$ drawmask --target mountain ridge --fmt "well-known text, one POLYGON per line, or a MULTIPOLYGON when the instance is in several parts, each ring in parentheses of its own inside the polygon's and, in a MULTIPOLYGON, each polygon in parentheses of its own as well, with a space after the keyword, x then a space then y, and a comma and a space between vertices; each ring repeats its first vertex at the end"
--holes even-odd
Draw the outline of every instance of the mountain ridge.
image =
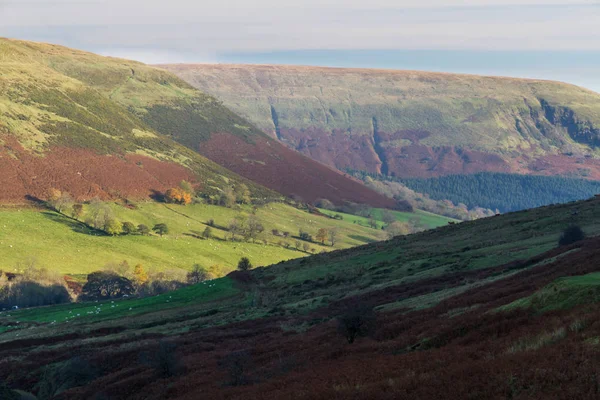
POLYGON ((289 146, 339 170, 351 169, 379 173, 386 169, 392 174, 401 177, 430 177, 461 173, 496 172, 550 175, 572 175, 600 179, 598 140, 600 136, 600 94, 584 88, 554 81, 432 72, 300 66, 224 64, 160 65, 193 85, 221 99, 225 105, 247 118, 272 137, 276 137, 272 113, 277 112, 279 138, 289 146), (375 143, 373 121, 377 124, 380 139, 375 143))

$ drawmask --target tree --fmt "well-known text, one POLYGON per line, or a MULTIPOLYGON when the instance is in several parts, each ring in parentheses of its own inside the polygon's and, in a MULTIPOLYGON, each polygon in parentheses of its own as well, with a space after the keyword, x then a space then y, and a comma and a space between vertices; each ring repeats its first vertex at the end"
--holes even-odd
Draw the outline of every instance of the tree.
POLYGON ((219 203, 220 205, 225 207, 230 208, 234 206, 236 202, 236 196, 232 188, 230 187, 226 187, 222 192, 219 199, 219 203))
POLYGON ((238 267, 237 265, 238 270, 243 271, 248 271, 252 269, 253 267, 250 261, 247 257, 242 257, 238 263, 238 267))
POLYGON ((193 195, 195 191, 192 184, 189 182, 185 180, 182 180, 179 185, 179 188, 185 192, 191 195, 193 195))
POLYGON ((305 242, 302 247, 305 252, 308 252, 310 250, 310 246, 309 244, 305 242))
POLYGON ((329 231, 329 238, 332 248, 335 244, 337 239, 338 232, 338 229, 336 228, 331 228, 329 231))
POLYGON ((410 228, 408 224, 398 221, 397 221, 390 224, 386 227, 385 226, 385 230, 390 238, 406 235, 410 233, 410 228))
POLYGON ((139 224, 137 228, 138 232, 143 236, 149 235, 150 231, 149 227, 147 225, 143 224, 139 224))
POLYGON ((151 229, 155 232, 161 236, 161 237, 169 232, 169 230, 168 226, 164 223, 160 223, 155 225, 153 225, 155 226, 151 229))
POLYGON ((326 239, 327 241, 328 233, 327 229, 323 228, 320 228, 317 233, 316 238, 316 240, 321 242, 323 245, 326 239))
POLYGON ((369 217, 369 227, 374 228, 372 229, 377 229, 377 222, 373 217, 369 217))
POLYGON ((209 279, 209 274, 207 270, 202 267, 198 264, 195 264, 190 272, 187 273, 187 279, 188 283, 193 284, 195 284, 200 283, 209 279))
POLYGON ((113 213, 111 208, 106 204, 101 201, 97 198, 93 198, 90 203, 90 212, 91 216, 90 223, 94 228, 99 229, 104 229, 105 226, 110 219, 113 219, 113 213))
POLYGON ((202 237, 206 239, 208 239, 212 238, 212 229, 210 227, 206 227, 202 234, 202 237))
POLYGON ((376 316, 373 310, 373 308, 365 305, 348 307, 345 313, 338 317, 338 332, 345 337, 349 344, 354 342, 357 337, 364 337, 368 336, 374 332, 376 325, 376 316))
POLYGON ((299 233, 299 237, 300 239, 305 241, 312 242, 312 236, 308 233, 300 229, 299 233))
POLYGON ((248 188, 245 184, 240 184, 236 186, 234 191, 235 195, 236 201, 237 202, 241 204, 250 204, 251 202, 251 194, 248 188))
POLYGON ((142 264, 138 264, 134 267, 134 271, 133 273, 134 279, 137 285, 140 286, 148 282, 149 279, 147 274, 142 264))
POLYGON ((48 189, 48 204, 59 213, 62 213, 66 210, 72 207, 74 202, 71 196, 68 192, 62 192, 58 189, 54 188, 48 189))
POLYGON ((237 234, 242 235, 244 231, 242 223, 237 219, 239 218, 235 218, 230 221, 230 222, 228 226, 228 231, 230 235, 231 240, 234 241, 237 234))
POLYGON ((111 299, 121 297, 125 295, 131 295, 135 293, 135 288, 130 280, 111 271, 97 271, 88 275, 87 282, 83 287, 81 297, 82 300, 92 300, 111 299))
POLYGON ((302 243, 298 240, 295 241, 295 246, 297 250, 300 250, 302 245, 302 243))
POLYGON ((324 199, 318 199, 315 201, 315 205, 316 207, 328 210, 334 210, 335 208, 335 206, 330 200, 326 199, 322 198, 324 199))
POLYGON ((123 233, 126 234, 133 234, 137 233, 138 229, 133 223, 129 222, 124 222, 123 225, 123 233))
POLYGON ((254 241, 264 230, 264 228, 259 218, 252 214, 248 219, 246 228, 245 232, 246 240, 251 239, 254 241))
POLYGON ((384 223, 388 225, 396 221, 396 217, 392 211, 386 209, 382 211, 382 219, 384 223))
POLYGON ((83 214, 83 205, 79 203, 75 203, 77 204, 73 204, 71 212, 71 216, 76 219, 79 219, 83 214))
POLYGON ((170 188, 165 193, 165 198, 166 202, 171 203, 186 205, 190 204, 192 201, 192 195, 180 188, 170 188))
POLYGON ((121 234, 123 231, 123 224, 119 221, 115 219, 109 219, 106 223, 104 227, 105 232, 109 234, 110 235, 115 236, 121 234))
POLYGON ((571 226, 564 230, 561 235, 559 241, 559 245, 562 246, 569 245, 582 240, 585 238, 585 234, 579 226, 571 226))

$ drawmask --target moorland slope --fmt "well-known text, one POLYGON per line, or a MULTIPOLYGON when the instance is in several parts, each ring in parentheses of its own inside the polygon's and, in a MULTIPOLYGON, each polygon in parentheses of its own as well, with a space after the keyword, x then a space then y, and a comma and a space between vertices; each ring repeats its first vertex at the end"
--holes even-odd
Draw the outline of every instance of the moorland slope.
POLYGON ((469 398, 556 399, 571 398, 592 399, 598 397, 597 370, 600 304, 598 271, 600 220, 600 198, 546 207, 457 224, 388 241, 292 261, 185 288, 166 296, 116 301, 110 304, 85 303, 9 312, 0 316, 0 379, 12 388, 28 390, 55 399, 87 399, 95 395, 124 399, 193 399, 202 396, 217 399, 273 399, 290 398, 323 399, 469 398), (372 328, 350 345, 339 327, 344 315, 373 306, 377 317, 361 314, 372 328), (588 239, 559 247, 558 240, 566 226, 581 225, 588 239), (75 367, 84 372, 74 381, 68 373, 75 367))

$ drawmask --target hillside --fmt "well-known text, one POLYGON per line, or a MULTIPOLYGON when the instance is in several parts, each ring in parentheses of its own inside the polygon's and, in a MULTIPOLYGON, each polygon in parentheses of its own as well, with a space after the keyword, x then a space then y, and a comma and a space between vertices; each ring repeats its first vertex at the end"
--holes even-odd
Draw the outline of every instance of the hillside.
POLYGON ((217 399, 259 398, 362 399, 501 398, 528 399, 597 398, 596 360, 600 335, 598 280, 600 217, 600 197, 585 201, 551 206, 452 225, 410 236, 296 260, 195 285, 163 296, 98 303, 84 303, 0 313, 0 379, 12 388, 25 390, 54 399, 86 399, 99 394, 107 398, 140 399, 193 399, 202 396, 217 399), (367 306, 376 309, 374 321, 366 310, 359 315, 374 326, 351 345, 337 328, 339 318, 367 306), (581 225, 589 239, 558 247, 559 234, 569 225, 581 225), (82 372, 75 381, 68 372, 75 368, 82 372), (154 362, 144 361, 148 354, 158 354, 154 362))
POLYGON ((348 169, 401 177, 427 177, 484 172, 577 176, 600 180, 600 94, 571 85, 556 82, 424 72, 261 65, 199 65, 161 65, 196 87, 221 99, 229 108, 252 121, 256 126, 291 147, 315 159, 344 171, 348 169))
POLYGON ((271 140, 243 119, 224 107, 215 99, 198 91, 170 73, 137 62, 105 57, 53 45, 4 39, 0 39, 0 155, 0 184, 7 189, 0 192, 1 201, 20 202, 25 196, 42 197, 49 187, 55 186, 83 198, 129 196, 140 198, 145 197, 154 190, 161 191, 184 179, 197 183, 206 194, 218 193, 223 187, 245 182, 256 197, 276 197, 266 186, 288 196, 293 194, 310 201, 322 196, 339 203, 345 200, 392 208, 393 202, 335 171, 296 153, 271 140), (222 165, 259 184, 254 184, 225 169, 222 165))

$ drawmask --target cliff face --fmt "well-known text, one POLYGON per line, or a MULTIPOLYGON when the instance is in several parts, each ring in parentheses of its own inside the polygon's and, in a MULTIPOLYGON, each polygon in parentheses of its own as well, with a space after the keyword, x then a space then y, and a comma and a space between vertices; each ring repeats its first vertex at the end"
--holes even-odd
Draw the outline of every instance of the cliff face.
POLYGON ((221 99, 226 106, 249 119, 262 130, 290 147, 324 163, 342 170, 347 168, 407 177, 423 177, 486 171, 584 176, 600 179, 600 164, 596 158, 600 144, 600 94, 570 85, 556 82, 420 72, 276 66, 226 65, 169 65, 164 67, 194 86, 221 99))

